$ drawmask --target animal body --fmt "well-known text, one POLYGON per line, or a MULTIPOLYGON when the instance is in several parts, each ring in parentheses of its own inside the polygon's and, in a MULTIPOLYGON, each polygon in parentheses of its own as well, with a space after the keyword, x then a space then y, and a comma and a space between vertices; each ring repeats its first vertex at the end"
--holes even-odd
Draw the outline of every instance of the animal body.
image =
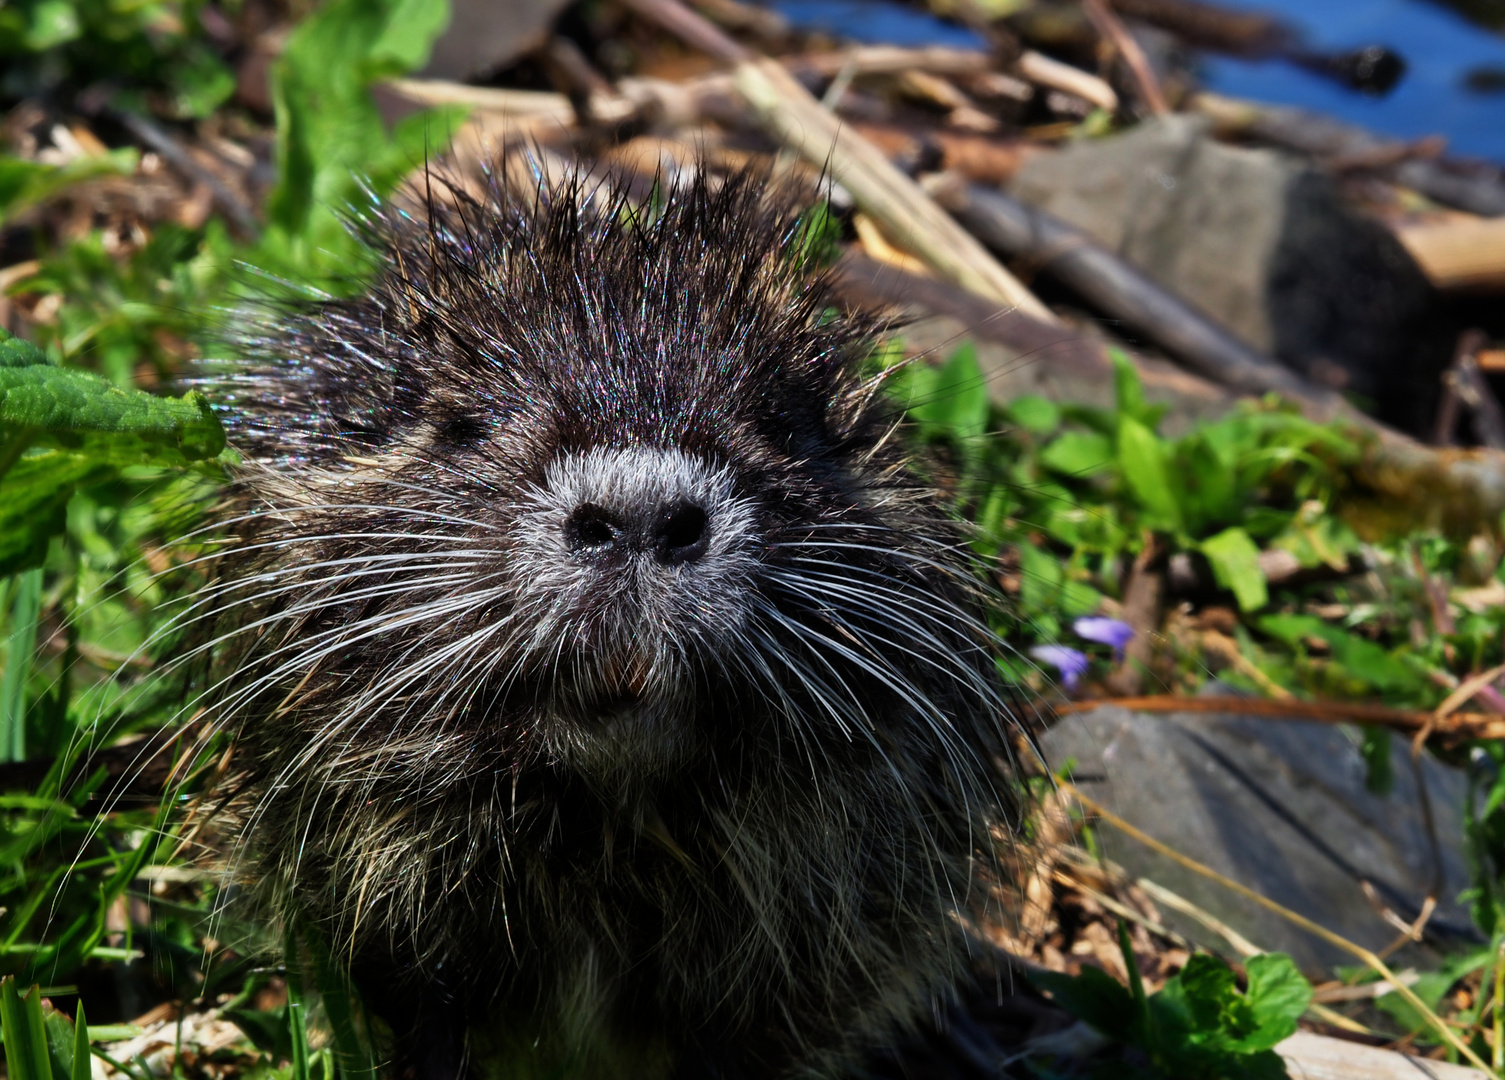
POLYGON ((1007 719, 973 568, 940 496, 911 472, 865 363, 877 325, 831 309, 820 273, 805 265, 791 201, 749 174, 699 178, 645 208, 611 185, 515 190, 499 179, 482 198, 450 193, 420 209, 379 211, 367 227, 382 267, 364 296, 294 308, 247 345, 252 361, 226 385, 242 467, 216 597, 217 670, 207 706, 235 747, 235 863, 274 920, 318 931, 391 1034, 390 1069, 423 1080, 481 1077, 827 1077, 943 1008, 966 961, 966 927, 988 903, 993 846, 1013 813, 999 768, 1007 719))

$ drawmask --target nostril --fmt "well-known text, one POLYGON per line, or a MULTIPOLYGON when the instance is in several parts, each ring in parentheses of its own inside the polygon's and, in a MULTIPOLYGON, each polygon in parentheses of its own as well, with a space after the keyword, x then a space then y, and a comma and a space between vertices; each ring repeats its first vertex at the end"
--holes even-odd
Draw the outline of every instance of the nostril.
POLYGON ((666 564, 674 564, 698 559, 705 551, 708 545, 708 516, 702 508, 688 503, 681 503, 670 510, 660 521, 654 532, 654 554, 659 561, 666 564))
POLYGON ((563 524, 564 539, 569 551, 574 554, 586 554, 599 553, 612 549, 622 538, 622 528, 605 509, 590 503, 584 503, 571 512, 563 524))

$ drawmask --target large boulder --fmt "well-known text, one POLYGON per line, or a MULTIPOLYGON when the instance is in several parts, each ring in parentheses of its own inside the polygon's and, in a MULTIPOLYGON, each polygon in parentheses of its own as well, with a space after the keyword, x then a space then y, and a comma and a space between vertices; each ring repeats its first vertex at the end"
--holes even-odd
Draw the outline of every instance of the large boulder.
MULTIPOLYGON (((1065 717, 1044 736, 1042 750, 1053 768, 1072 760, 1079 787, 1132 825, 1178 851, 1356 943, 1378 951, 1398 936, 1365 889, 1404 921, 1416 919, 1435 876, 1440 875, 1439 905, 1427 926, 1432 939, 1473 940, 1476 934, 1457 897, 1469 882, 1462 846, 1465 778, 1426 755, 1413 767, 1406 742, 1396 738, 1392 747, 1393 788, 1387 795, 1368 791, 1357 731, 1346 727, 1257 717, 1136 713, 1113 705, 1065 717), (1428 830, 1423 790, 1436 828, 1428 830)), ((1107 858, 1189 900, 1265 950, 1289 952, 1306 971, 1356 962, 1350 956, 1265 909, 1105 825, 1099 833, 1107 858)), ((1229 945, 1205 925, 1162 907, 1165 920, 1194 940, 1229 955, 1229 945)), ((1399 964, 1422 960, 1411 946, 1399 964)))
POLYGON ((1122 135, 1077 143, 1055 154, 1034 156, 1025 162, 1010 185, 1015 196, 1080 228, 1247 341, 1321 383, 1354 395, 1387 419, 1414 432, 1428 431, 1454 334, 1441 320, 1435 291, 1405 249, 1383 225, 1350 209, 1331 180, 1294 158, 1271 150, 1234 147, 1211 138, 1204 117, 1170 116, 1141 124, 1122 135))

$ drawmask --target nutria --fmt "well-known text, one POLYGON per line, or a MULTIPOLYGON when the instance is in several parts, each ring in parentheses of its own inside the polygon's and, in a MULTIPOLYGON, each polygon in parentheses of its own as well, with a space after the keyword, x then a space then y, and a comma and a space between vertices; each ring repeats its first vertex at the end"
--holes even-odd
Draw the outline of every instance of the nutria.
POLYGON ((386 1059, 396 1076, 825 1078, 943 1009, 967 963, 967 928, 990 902, 995 845, 1015 818, 1012 787, 1000 771, 1008 720, 980 581, 947 499, 911 469, 870 358, 879 320, 836 310, 804 240, 798 200, 753 172, 716 177, 704 171, 643 201, 613 182, 517 185, 497 176, 481 195, 429 190, 358 223, 380 258, 374 282, 359 298, 287 305, 245 340, 246 366, 221 385, 241 466, 213 603, 218 654, 208 713, 234 744, 233 864, 277 922, 318 933, 391 1034, 386 1059))

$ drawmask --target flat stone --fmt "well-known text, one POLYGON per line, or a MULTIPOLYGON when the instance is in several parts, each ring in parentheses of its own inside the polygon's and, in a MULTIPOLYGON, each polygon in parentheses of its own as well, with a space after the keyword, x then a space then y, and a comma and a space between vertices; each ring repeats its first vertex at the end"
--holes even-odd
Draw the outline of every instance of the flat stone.
MULTIPOLYGON (((1364 893, 1366 880, 1380 899, 1408 923, 1418 915, 1435 873, 1441 873, 1437 909, 1427 927, 1432 939, 1478 940, 1467 911, 1456 899, 1470 882, 1462 848, 1465 778, 1427 755, 1413 769, 1405 740, 1392 739, 1393 790, 1384 796, 1367 790, 1357 730, 1344 726, 1241 716, 1135 713, 1114 705, 1064 717, 1044 736, 1042 749, 1054 769, 1073 760, 1077 786, 1124 820, 1175 850, 1359 945, 1379 951, 1399 934, 1364 893), (1429 798, 1436 829, 1429 836, 1421 791, 1429 798)), ((1263 950, 1289 952, 1306 972, 1356 962, 1353 956, 1104 824, 1099 833, 1106 856, 1134 876, 1151 879, 1209 913, 1263 950)), ((1210 949, 1233 956, 1228 944, 1206 926, 1161 905, 1166 923, 1210 949)), ((1392 962, 1397 967, 1427 962, 1431 949, 1407 945, 1392 962)))
POLYGON ((568 4, 568 0, 451 0, 451 17, 449 25, 434 45, 429 62, 422 74, 426 77, 461 81, 489 75, 505 67, 545 43, 556 18, 568 4))
POLYGON ((1428 430, 1454 333, 1440 318, 1436 292, 1399 242, 1383 225, 1350 209, 1330 179, 1279 151, 1228 146, 1211 137, 1205 117, 1171 116, 1142 123, 1120 136, 1083 141, 1054 154, 1026 159, 1011 184, 1013 195, 1081 229, 1255 347, 1319 382, 1370 401, 1382 417, 1413 431, 1428 430))

